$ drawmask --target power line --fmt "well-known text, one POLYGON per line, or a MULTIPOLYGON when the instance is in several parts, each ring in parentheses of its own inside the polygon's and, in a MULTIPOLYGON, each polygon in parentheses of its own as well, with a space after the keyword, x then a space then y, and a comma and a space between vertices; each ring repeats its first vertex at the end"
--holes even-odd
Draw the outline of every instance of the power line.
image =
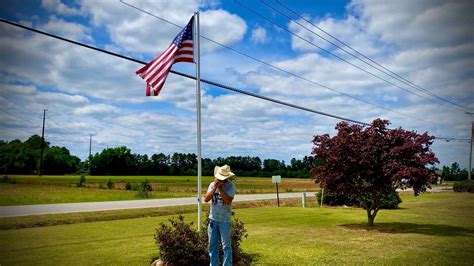
POLYGON ((398 74, 378 63, 369 57, 358 51, 352 47, 329 33, 323 29, 282 3, 278 0, 273 0, 278 4, 287 10, 319 30, 327 35, 344 46, 348 48, 352 51, 356 53, 356 55, 348 51, 342 47, 327 39, 296 21, 284 14, 279 10, 268 4, 263 0, 260 1, 272 9, 314 34, 348 54, 367 64, 372 67, 389 76, 409 86, 441 100, 447 102, 460 108, 464 110, 472 110, 467 107, 454 102, 450 100, 435 94, 417 85, 398 74), (362 59, 358 55, 368 60, 379 67, 376 67, 370 63, 362 59))
MULTIPOLYGON (((218 42, 207 37, 202 35, 199 36, 206 40, 239 54, 253 60, 268 66, 285 73, 305 81, 310 83, 340 94, 342 95, 356 100, 376 107, 393 113, 407 117, 413 119, 431 124, 440 125, 440 124, 429 121, 413 116, 397 111, 385 107, 362 99, 346 93, 337 90, 327 86, 306 78, 300 75, 291 72, 276 66, 257 58, 249 55, 231 47, 218 42)), ((182 28, 182 27, 172 22, 140 8, 124 1, 120 0, 121 3, 126 5, 139 11, 165 22, 178 28, 182 28)))
POLYGON ((467 138, 461 138, 445 137, 435 137, 435 140, 439 140, 449 142, 465 142, 470 143, 471 141, 471 139, 467 138))
MULTIPOLYGON (((328 113, 285 102, 239 89, 212 81, 204 79, 201 79, 201 82, 228 90, 236 92, 275 103, 282 105, 325 116, 354 123, 360 124, 364 125, 369 126, 370 124, 363 122, 328 113)), ((126 60, 145 65, 147 63, 139 60, 102 49, 89 45, 75 41, 49 33, 3 19, 0 19, 1 22, 31 31, 70 43, 90 49, 107 54, 121 58, 126 60)), ((184 77, 195 80, 196 78, 194 76, 180 72, 172 70, 169 71, 172 73, 184 77)))
POLYGON ((237 4, 256 15, 274 25, 289 33, 294 36, 311 45, 323 51, 328 54, 333 56, 342 61, 368 74, 374 77, 391 85, 407 92, 414 95, 437 104, 451 108, 452 107, 442 104, 424 96, 416 93, 400 86, 390 81, 371 72, 358 66, 322 47, 316 44, 287 29, 283 26, 275 22, 267 17, 263 15, 251 8, 243 4, 236 0, 232 0, 237 4))

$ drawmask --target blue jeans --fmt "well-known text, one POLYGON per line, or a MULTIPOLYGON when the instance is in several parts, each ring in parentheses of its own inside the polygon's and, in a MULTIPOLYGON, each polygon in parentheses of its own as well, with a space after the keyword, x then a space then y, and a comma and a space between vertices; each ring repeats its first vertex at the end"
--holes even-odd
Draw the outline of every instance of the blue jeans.
POLYGON ((210 266, 219 266, 219 238, 221 242, 223 249, 223 266, 231 266, 232 264, 231 234, 230 229, 231 229, 230 222, 218 222, 211 219, 209 220, 208 229, 209 246, 210 266))

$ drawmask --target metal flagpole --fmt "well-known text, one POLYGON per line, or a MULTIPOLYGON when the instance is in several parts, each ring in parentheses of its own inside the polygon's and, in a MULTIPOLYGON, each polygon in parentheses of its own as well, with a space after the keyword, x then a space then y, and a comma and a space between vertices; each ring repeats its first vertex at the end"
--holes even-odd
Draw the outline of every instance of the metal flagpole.
POLYGON ((195 48, 196 78, 196 104, 197 126, 197 152, 198 168, 197 172, 198 178, 197 190, 198 212, 198 231, 200 231, 201 227, 202 198, 201 193, 201 173, 202 169, 201 160, 201 102, 200 79, 200 36, 199 15, 199 11, 196 11, 194 15, 195 31, 195 36, 194 40, 196 49, 195 48))

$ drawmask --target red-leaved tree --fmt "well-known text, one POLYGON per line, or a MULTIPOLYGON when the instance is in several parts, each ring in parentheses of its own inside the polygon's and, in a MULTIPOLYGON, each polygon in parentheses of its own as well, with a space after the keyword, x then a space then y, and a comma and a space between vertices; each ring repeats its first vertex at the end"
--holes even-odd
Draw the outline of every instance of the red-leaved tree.
POLYGON ((376 118, 370 126, 364 127, 360 125, 351 125, 345 122, 338 123, 336 127, 337 135, 331 138, 328 134, 314 136, 313 143, 314 143, 313 154, 317 163, 312 170, 315 181, 320 183, 321 187, 333 192, 355 196, 361 204, 367 211, 368 225, 373 226, 375 217, 382 203, 398 188, 403 189, 412 188, 416 196, 425 191, 435 180, 434 173, 426 167, 435 164, 438 160, 430 148, 434 138, 426 133, 420 134, 402 129, 388 129, 389 121, 376 118))

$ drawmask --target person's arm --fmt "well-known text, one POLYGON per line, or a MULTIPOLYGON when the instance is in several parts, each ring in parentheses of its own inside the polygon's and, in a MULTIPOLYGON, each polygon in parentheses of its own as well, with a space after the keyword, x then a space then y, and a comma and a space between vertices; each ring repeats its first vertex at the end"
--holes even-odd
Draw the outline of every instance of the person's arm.
POLYGON ((208 190, 205 196, 204 200, 206 203, 210 201, 212 198, 216 190, 220 187, 222 183, 218 180, 216 180, 215 180, 212 185, 211 183, 212 189, 208 190))
POLYGON ((233 197, 227 194, 224 189, 223 186, 224 185, 222 185, 218 187, 218 189, 223 200, 225 204, 231 204, 233 200, 233 197))

